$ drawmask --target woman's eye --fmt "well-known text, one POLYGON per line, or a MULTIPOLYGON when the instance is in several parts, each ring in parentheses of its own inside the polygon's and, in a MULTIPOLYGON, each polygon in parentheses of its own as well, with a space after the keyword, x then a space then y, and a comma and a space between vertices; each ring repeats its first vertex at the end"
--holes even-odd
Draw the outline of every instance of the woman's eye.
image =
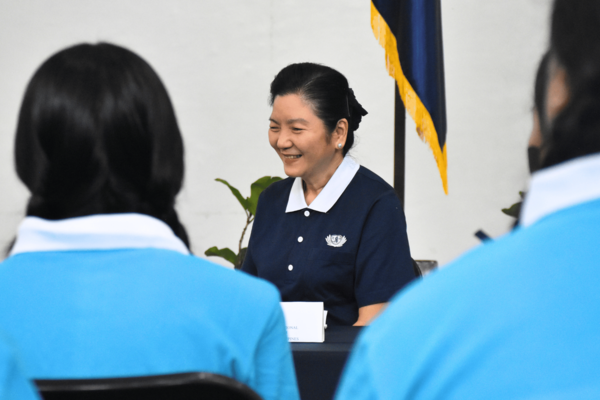
POLYGON ((294 127, 293 126, 292 131, 296 132, 300 132, 304 129, 300 128, 294 127))

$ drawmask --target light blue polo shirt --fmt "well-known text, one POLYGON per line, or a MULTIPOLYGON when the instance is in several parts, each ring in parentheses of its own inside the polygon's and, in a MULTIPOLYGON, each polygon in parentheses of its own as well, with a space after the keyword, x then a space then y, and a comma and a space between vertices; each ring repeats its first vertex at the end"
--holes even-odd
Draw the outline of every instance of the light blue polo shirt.
POLYGON ((397 295, 384 313, 364 330, 353 350, 336 395, 337 400, 388 399, 599 399, 600 393, 600 155, 579 158, 538 172, 533 177, 523 209, 522 226, 499 240, 488 242, 397 295))
POLYGON ((278 291, 271 284, 190 255, 186 247, 162 221, 141 214, 111 214, 52 221, 29 217, 21 224, 12 254, 0 266, 0 328, 16 341, 28 376, 39 379, 117 377, 200 371, 212 372, 229 376, 250 386, 266 399, 299 399, 278 291))

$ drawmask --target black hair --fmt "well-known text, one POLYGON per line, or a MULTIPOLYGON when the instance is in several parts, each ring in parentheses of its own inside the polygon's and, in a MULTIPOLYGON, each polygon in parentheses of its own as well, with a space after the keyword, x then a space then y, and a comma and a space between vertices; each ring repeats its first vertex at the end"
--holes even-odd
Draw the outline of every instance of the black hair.
MULTIPOLYGON (((540 62, 536 73, 534 91, 534 108, 533 112, 536 114, 540 133, 542 137, 542 145, 544 141, 546 141, 549 123, 546 109, 548 85, 549 80, 550 54, 547 50, 544 54, 540 62)), ((529 169, 530 173, 533 173, 539 170, 541 166, 540 157, 541 159, 541 153, 540 146, 536 145, 531 145, 527 148, 529 169)))
POLYGON ((347 154, 354 144, 354 133, 358 128, 363 116, 367 115, 366 111, 357 101, 353 92, 349 87, 347 79, 339 72, 327 66, 311 63, 299 63, 289 65, 281 70, 276 76, 271 84, 270 91, 270 105, 272 106, 276 97, 291 94, 297 94, 310 104, 316 116, 322 120, 330 135, 333 132, 340 120, 345 118, 348 122, 348 130, 346 142, 343 149, 343 155, 347 154))
POLYGON ((534 104, 535 112, 537 112, 541 133, 547 131, 547 126, 548 124, 546 112, 546 102, 549 79, 549 72, 550 52, 548 51, 544 53, 541 59, 536 73, 534 91, 534 104))
POLYGON ((25 214, 51 220, 110 213, 143 213, 157 218, 168 224, 179 238, 189 247, 187 235, 174 208, 176 195, 181 189, 184 171, 184 152, 182 138, 168 94, 160 79, 147 62, 127 49, 107 43, 79 44, 56 53, 41 65, 28 84, 20 110, 15 142, 15 162, 18 176, 31 193, 25 214))
POLYGON ((576 157, 600 152, 600 3, 596 0, 555 0, 552 14, 550 50, 552 61, 565 70, 569 97, 566 105, 553 120, 544 144, 544 158, 542 162, 543 167, 551 166, 576 157))

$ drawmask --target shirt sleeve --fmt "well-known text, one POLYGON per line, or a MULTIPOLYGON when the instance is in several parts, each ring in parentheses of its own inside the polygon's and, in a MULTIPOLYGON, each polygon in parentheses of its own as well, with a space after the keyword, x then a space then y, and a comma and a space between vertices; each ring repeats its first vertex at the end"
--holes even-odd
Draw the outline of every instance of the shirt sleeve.
POLYGON ((258 276, 257 266, 256 265, 252 255, 253 243, 253 234, 256 230, 256 226, 260 223, 259 215, 262 215, 261 210, 264 203, 264 191, 259 197, 256 214, 253 223, 250 233, 250 238, 246 252, 243 264, 242 265, 241 270, 249 274, 254 276, 258 276))
POLYGON ((372 207, 362 229, 360 243, 357 254, 355 274, 355 296, 359 307, 386 302, 400 289, 415 277, 408 241, 405 218, 400 202, 393 191, 385 194, 376 201, 372 207))
POLYGON ((276 400, 281 399, 300 400, 296 379, 291 350, 287 337, 284 317, 279 302, 275 302, 257 348, 255 359, 256 373, 256 381, 255 386, 258 393, 266 400, 276 400))

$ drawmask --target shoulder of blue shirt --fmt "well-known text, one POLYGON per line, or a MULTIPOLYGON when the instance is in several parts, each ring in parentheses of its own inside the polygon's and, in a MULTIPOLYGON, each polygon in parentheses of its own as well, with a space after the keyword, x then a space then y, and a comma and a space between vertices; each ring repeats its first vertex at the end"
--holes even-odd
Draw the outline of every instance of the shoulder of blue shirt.
MULTIPOLYGON (((132 249, 139 253, 135 256, 141 259, 147 258, 149 263, 164 265, 177 266, 170 268, 175 268, 185 272, 189 276, 197 276, 205 280, 209 279, 216 284, 223 284, 225 289, 242 297, 251 298, 253 306, 258 308, 279 306, 280 298, 279 292, 273 284, 264 280, 217 264, 194 255, 185 255, 174 251, 162 249, 132 249)), ((21 265, 20 257, 40 257, 40 260, 44 260, 51 254, 58 256, 64 253, 79 253, 83 255, 90 252, 83 251, 73 252, 58 252, 30 252, 22 253, 9 257, 0 263, 0 276, 5 271, 10 274, 11 264, 15 263, 16 269, 21 265)), ((123 250, 108 250, 108 252, 114 251, 118 252, 123 250)), ((103 251, 94 250, 93 252, 103 253, 103 251)))
POLYGON ((540 276, 538 271, 530 267, 540 263, 540 246, 552 232, 562 231, 567 224, 572 223, 574 214, 581 220, 590 219, 586 212, 593 207, 600 211, 600 200, 556 212, 547 218, 530 227, 524 228, 520 227, 492 241, 487 241, 466 252, 440 269, 431 272, 426 279, 421 279, 411 282, 391 299, 386 311, 361 333, 359 340, 370 347, 384 345, 383 337, 391 338, 399 335, 398 329, 407 328, 406 321, 413 321, 409 325, 414 332, 419 329, 427 330, 429 326, 439 325, 440 320, 453 313, 467 314, 486 305, 493 291, 498 299, 512 296, 510 285, 506 285, 511 276, 518 286, 520 281, 540 276), (518 272, 526 273, 527 277, 519 276, 518 272), (505 284, 500 284, 503 279, 505 284))
MULTIPOLYGON (((540 354, 548 353, 557 358, 560 351, 564 351, 563 358, 573 362, 575 356, 571 349, 584 343, 589 351, 583 361, 591 363, 586 369, 582 367, 574 375, 594 370, 592 351, 588 344, 597 341, 597 329, 589 329, 582 334, 573 336, 576 340, 562 341, 561 330, 549 330, 547 321, 558 321, 556 326, 568 326, 572 320, 584 321, 569 328, 577 329, 581 326, 593 326, 596 322, 586 317, 595 315, 594 303, 581 300, 583 292, 588 294, 587 300, 596 298, 597 276, 594 272, 596 265, 585 258, 597 259, 598 252, 596 242, 597 222, 600 218, 600 199, 558 211, 526 228, 519 227, 500 238, 482 244, 464 254, 440 270, 436 270, 422 280, 414 281, 394 297, 384 313, 362 332, 355 346, 336 398, 363 398, 354 393, 356 377, 366 375, 379 375, 393 369, 395 376, 414 373, 415 359, 423 361, 435 353, 435 360, 453 360, 448 349, 463 351, 462 360, 454 361, 464 374, 465 368, 464 360, 482 360, 486 357, 507 361, 505 371, 529 372, 539 357, 529 353, 526 359, 506 357, 529 348, 528 335, 540 339, 532 348, 540 354), (370 361, 381 358, 384 353, 397 362, 385 363, 370 361), (576 315, 574 310, 591 310, 586 314, 576 315), (561 344, 556 351, 552 348, 556 342, 561 344), (549 336, 535 335, 541 331, 549 336), (518 369, 518 365, 524 365, 524 371, 518 369)), ((555 358, 548 366, 557 365, 557 376, 564 378, 565 370, 560 361, 555 358)), ((443 384, 438 377, 431 375, 429 381, 443 384)), ((379 382, 389 383, 392 379, 379 377, 379 382)), ((529 383, 534 382, 526 373, 521 373, 529 383)), ((508 382, 515 376, 506 373, 508 382)), ((418 365, 432 371, 432 366, 418 365)), ((480 372, 491 368, 479 368, 480 372)))

